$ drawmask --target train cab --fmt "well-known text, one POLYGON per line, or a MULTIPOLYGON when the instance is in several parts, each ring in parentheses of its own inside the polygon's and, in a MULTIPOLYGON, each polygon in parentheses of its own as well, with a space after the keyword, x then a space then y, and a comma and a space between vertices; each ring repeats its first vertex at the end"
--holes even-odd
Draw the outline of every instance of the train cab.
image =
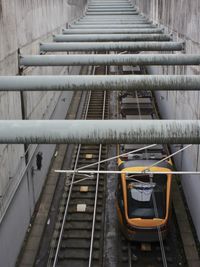
POLYGON ((172 176, 170 172, 172 171, 172 165, 171 161, 165 161, 157 165, 153 166, 156 162, 156 160, 135 160, 123 161, 119 158, 118 163, 118 167, 121 172, 142 172, 141 174, 121 173, 118 178, 118 183, 116 195, 116 199, 117 211, 121 229, 127 239, 132 241, 145 242, 155 242, 159 240, 159 233, 161 233, 163 239, 165 239, 168 231, 168 226, 170 221, 171 209, 171 182, 172 176), (159 172, 160 174, 148 174, 148 172, 159 172), (163 172, 168 172, 166 175, 161 173, 163 172))

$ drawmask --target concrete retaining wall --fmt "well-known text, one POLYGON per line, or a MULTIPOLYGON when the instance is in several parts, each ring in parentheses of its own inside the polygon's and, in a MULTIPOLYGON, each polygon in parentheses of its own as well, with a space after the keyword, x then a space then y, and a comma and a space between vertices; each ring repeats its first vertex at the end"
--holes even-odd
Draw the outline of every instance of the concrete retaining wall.
MULTIPOLYGON (((0 145, 0 234, 0 266, 14 266, 17 257, 37 201, 40 195, 51 160, 55 149, 55 145, 50 145, 30 146, 25 158, 25 149, 24 145, 0 145), (33 171, 36 167, 36 156, 37 152, 42 152, 43 156, 43 163, 41 171, 33 171)), ((22 54, 39 54, 39 43, 45 41, 52 41, 52 34, 61 32, 61 30, 67 23, 71 22, 82 14, 85 8, 86 0, 76 0, 72 1, 68 0, 42 0, 38 1, 28 0, 0 0, 0 75, 19 75, 18 62, 18 48, 22 54)), ((21 94, 17 92, 5 93, 0 93, 0 119, 46 119, 65 118, 73 95, 73 92, 24 92, 21 94)), ((68 74, 68 68, 50 67, 46 68, 28 68, 23 71, 22 75, 68 74)), ((78 74, 81 68, 71 68, 70 73, 78 74)))
MULTIPOLYGON (((135 0, 134 2, 142 12, 160 26, 164 26, 166 31, 167 32, 172 34, 175 41, 185 41, 185 53, 200 54, 200 35, 199 31, 200 23, 199 17, 200 7, 199 0, 135 0)), ((200 119, 200 92, 184 92, 179 91, 175 92, 157 92, 157 98, 161 113, 163 119, 200 119)), ((189 208, 196 228, 197 234, 200 240, 200 208, 198 204, 200 201, 200 196, 199 192, 200 188, 200 178, 197 176, 191 176, 186 176, 182 177, 182 183, 189 208)), ((200 170, 199 145, 190 148, 176 157, 176 165, 179 170, 188 170, 198 171, 200 170)), ((200 75, 200 67, 196 66, 191 66, 189 67, 171 67, 151 68, 152 73, 177 74, 189 74, 200 75)), ((172 146, 172 152, 180 148, 180 146, 172 146)))

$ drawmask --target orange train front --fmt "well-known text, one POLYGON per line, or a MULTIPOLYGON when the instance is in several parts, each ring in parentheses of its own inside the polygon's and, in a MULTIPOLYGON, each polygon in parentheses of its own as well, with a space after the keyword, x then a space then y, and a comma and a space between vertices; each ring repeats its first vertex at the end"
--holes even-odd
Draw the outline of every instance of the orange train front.
MULTIPOLYGON (((123 174, 119 175, 116 196, 117 211, 121 229, 126 238, 131 241, 150 242, 159 241, 158 230, 162 234, 163 240, 166 237, 170 220, 171 210, 171 184, 172 174, 153 174, 153 175, 145 173, 146 174, 123 174)), ((124 160, 118 159, 118 167, 120 171, 142 171, 147 169, 151 172, 172 172, 172 165, 171 161, 165 161, 153 167, 148 168, 158 161, 156 160, 149 160, 145 159, 137 160, 124 160)))

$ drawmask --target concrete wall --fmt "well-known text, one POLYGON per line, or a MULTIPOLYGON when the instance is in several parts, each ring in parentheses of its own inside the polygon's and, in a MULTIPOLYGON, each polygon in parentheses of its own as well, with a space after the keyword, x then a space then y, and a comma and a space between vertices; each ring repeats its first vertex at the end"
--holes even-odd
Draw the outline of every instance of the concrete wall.
MULTIPOLYGON (((159 26, 164 26, 166 31, 173 34, 173 39, 176 41, 185 41, 185 53, 200 54, 200 31, 199 33, 200 23, 199 17, 200 11, 200 5, 199 0, 135 0, 134 2, 142 12, 155 22, 159 24, 159 26)), ((179 91, 175 92, 157 92, 157 98, 161 113, 163 119, 200 119, 200 92, 184 92, 179 91)), ((200 188, 200 176, 192 176, 188 175, 187 177, 182 177, 182 183, 187 201, 199 239, 200 239, 200 206, 197 204, 200 203, 200 196, 199 192, 200 188)), ((176 157, 176 165, 178 169, 198 171, 200 170, 199 145, 191 147, 176 157)), ((200 75, 200 67, 196 66, 191 66, 189 67, 174 67, 150 68, 154 73, 167 74, 189 74, 200 75)), ((180 148, 180 146, 172 146, 172 150, 174 151, 180 148)))
MULTIPOLYGON (((50 145, 30 146, 25 160, 25 149, 24 145, 0 145, 0 248, 0 266, 9 267, 15 265, 15 261, 18 254, 37 201, 40 195, 55 147, 54 145, 50 145), (43 163, 42 170, 34 172, 31 170, 36 167, 36 153, 39 151, 43 153, 43 163)), ((68 23, 71 22, 82 14, 85 8, 86 0, 76 0, 72 1, 68 0, 0 0, 0 75, 19 75, 18 62, 18 48, 22 54, 39 54, 39 42, 52 41, 52 33, 61 33, 61 29, 68 23)), ((73 92, 33 92, 29 93, 25 92, 21 94, 17 92, 5 93, 0 93, 0 119, 46 119, 65 118, 73 95, 73 92)), ((46 68, 28 68, 24 70, 22 75, 68 74, 68 68, 46 68)), ((73 68, 69 71, 75 74, 79 73, 80 68, 73 68)))

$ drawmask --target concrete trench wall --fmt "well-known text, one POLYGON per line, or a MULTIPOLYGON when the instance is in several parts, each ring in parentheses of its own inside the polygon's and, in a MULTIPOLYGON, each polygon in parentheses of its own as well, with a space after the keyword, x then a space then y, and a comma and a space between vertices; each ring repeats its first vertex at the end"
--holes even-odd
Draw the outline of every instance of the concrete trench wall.
MULTIPOLYGON (((185 41, 185 53, 200 54, 200 31, 199 33, 200 23, 199 17, 200 11, 200 4, 199 0, 134 0, 133 3, 148 17, 160 26, 164 26, 166 32, 171 33, 175 41, 185 41)), ((156 96, 161 114, 163 119, 200 119, 200 92, 176 91, 174 92, 158 92, 156 96)), ((200 241, 200 196, 199 192, 200 188, 200 177, 188 175, 182 177, 182 183, 185 195, 196 230, 199 239, 200 241)), ((200 171, 200 161, 199 154, 200 150, 199 145, 195 145, 176 156, 176 165, 179 170, 187 170, 200 171)), ((167 74, 185 74, 200 75, 200 66, 190 66, 188 67, 151 67, 150 70, 152 73, 167 74)), ((172 151, 178 150, 181 146, 172 146, 172 151)))
MULTIPOLYGON (((27 155, 28 166, 26 166, 24 153, 25 149, 24 145, 0 145, 0 266, 9 267, 14 266, 28 227, 36 203, 40 195, 51 160, 55 150, 55 145, 48 145, 30 146, 27 155), (41 171, 33 171, 36 167, 36 156, 37 152, 42 152, 43 156, 42 167, 41 171)), ((22 54, 39 54, 39 42, 52 41, 52 34, 61 32, 61 29, 76 18, 80 17, 85 8, 86 0, 76 0, 72 1, 68 0, 15 0, 0 0, 0 75, 19 75, 18 62, 18 48, 22 54)), ((0 119, 60 119, 65 118, 74 92, 24 92, 21 94, 18 92, 4 92, 0 94, 0 119)), ((77 74, 81 71, 79 67, 68 68, 50 67, 37 67, 35 68, 28 68, 23 71, 22 75, 44 75, 48 74, 52 75, 67 74, 77 74)))

